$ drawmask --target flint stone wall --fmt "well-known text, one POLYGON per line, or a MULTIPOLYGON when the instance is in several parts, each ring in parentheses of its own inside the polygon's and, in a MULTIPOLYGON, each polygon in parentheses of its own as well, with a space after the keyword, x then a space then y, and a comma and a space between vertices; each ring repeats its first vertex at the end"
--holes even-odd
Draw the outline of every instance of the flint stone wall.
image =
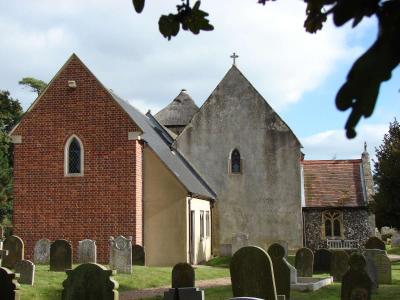
MULTIPOLYGON (((343 212, 343 220, 344 236, 346 240, 356 240, 362 250, 370 235, 370 229, 368 211, 364 208, 355 209, 351 208, 345 208, 340 210, 343 212)), ((308 209, 304 210, 306 242, 305 247, 312 249, 314 251, 321 248, 327 248, 326 240, 321 240, 322 213, 328 209, 308 209)))

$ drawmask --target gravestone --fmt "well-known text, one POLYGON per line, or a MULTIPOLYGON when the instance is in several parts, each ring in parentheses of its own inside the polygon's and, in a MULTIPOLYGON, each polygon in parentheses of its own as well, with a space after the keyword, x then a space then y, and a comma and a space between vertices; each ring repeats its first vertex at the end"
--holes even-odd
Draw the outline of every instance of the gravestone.
POLYGON ((343 276, 347 271, 349 267, 349 255, 343 250, 336 250, 332 252, 331 262, 330 273, 333 277, 334 281, 341 281, 343 276))
POLYGON ((79 241, 78 244, 78 262, 82 264, 85 263, 96 263, 97 259, 96 258, 96 242, 90 239, 84 239, 86 240, 79 241))
POLYGON ((41 239, 36 242, 34 249, 34 263, 37 264, 48 264, 50 259, 50 249, 51 241, 47 239, 41 239))
MULTIPOLYGON (((2 260, 2 258, 8 254, 8 250, 3 250, 2 248, 2 244, 0 246, 1 247, 0 250, 0 263, 2 260)), ((3 242, 0 242, 1 243, 3 242)))
POLYGON ((15 266, 15 272, 19 274, 19 277, 18 282, 21 284, 25 284, 32 285, 34 284, 35 266, 31 261, 27 260, 24 260, 17 262, 15 266))
POLYGON ((290 271, 290 284, 297 284, 297 271, 295 267, 290 264, 286 258, 283 259, 286 264, 288 267, 290 271))
POLYGON ((374 259, 375 256, 379 254, 386 254, 386 252, 382 250, 376 249, 365 249, 364 251, 364 255, 366 262, 366 271, 368 274, 372 282, 372 289, 375 290, 379 287, 378 276, 378 272, 374 259))
POLYGON ((164 293, 164 300, 173 300, 177 299, 182 300, 205 300, 204 292, 205 291, 198 288, 192 287, 187 287, 185 288, 172 288, 165 292, 164 293))
POLYGON ((63 283, 62 300, 89 300, 93 299, 100 300, 113 300, 118 299, 118 282, 114 280, 112 276, 116 274, 116 272, 108 269, 101 265, 92 263, 84 263, 72 270, 66 270, 67 278, 63 283))
POLYGON ((308 248, 301 248, 297 250, 295 258, 295 268, 297 269, 297 273, 299 277, 312 277, 313 273, 314 255, 312 251, 308 248))
POLYGON ((344 274, 342 279, 341 294, 341 300, 371 300, 371 294, 372 282, 369 276, 365 270, 366 264, 366 260, 361 254, 357 253, 353 253, 350 257, 349 262, 350 269, 344 274))
POLYGON ((4 239, 4 230, 3 226, 0 226, 0 241, 3 241, 4 239))
POLYGON ((52 243, 51 242, 50 251, 50 271, 64 271, 72 268, 72 248, 71 243, 65 240, 57 240, 52 243))
POLYGON ((385 254, 378 254, 373 257, 377 271, 378 284, 391 284, 392 282, 392 275, 391 262, 387 255, 385 254))
POLYGON ((290 292, 291 274, 290 269, 285 260, 285 248, 279 244, 276 243, 271 245, 268 249, 268 253, 272 261, 273 265, 274 274, 276 289, 278 295, 285 295, 287 299, 290 299, 290 292))
POLYGON ((133 265, 139 265, 144 266, 145 264, 145 254, 144 249, 142 246, 138 245, 133 245, 132 250, 132 255, 133 265))
POLYGON ((120 235, 115 238, 111 237, 109 241, 110 245, 110 262, 109 264, 111 269, 115 269, 119 273, 125 273, 132 274, 132 237, 126 238, 120 235))
POLYGON ((13 235, 6 238, 3 243, 3 250, 7 250, 8 254, 3 256, 2 262, 2 266, 10 269, 14 269, 16 263, 24 259, 24 244, 21 238, 17 236, 13 235))
POLYGON ((20 300, 19 285, 16 279, 17 278, 16 274, 12 272, 8 269, 3 267, 0 267, 0 299, 3 300, 20 300))
POLYGON ((254 297, 258 298, 276 300, 277 296, 275 285, 274 273, 271 259, 267 253, 261 248, 253 246, 247 246, 238 250, 232 257, 230 265, 230 271, 233 295, 235 297, 254 297))
POLYGON ((315 251, 314 260, 314 273, 330 273, 330 269, 332 253, 330 250, 326 249, 319 249, 315 251))
POLYGON ((237 233, 232 236, 232 254, 233 254, 238 250, 243 247, 248 246, 249 242, 249 238, 248 234, 244 233, 237 233))
POLYGON ((172 288, 194 287, 195 283, 195 273, 193 268, 190 264, 186 263, 178 263, 173 267, 172 274, 172 288))
POLYGON ((368 249, 375 249, 386 250, 385 243, 377 237, 375 237, 373 236, 368 239, 365 245, 365 248, 368 249))

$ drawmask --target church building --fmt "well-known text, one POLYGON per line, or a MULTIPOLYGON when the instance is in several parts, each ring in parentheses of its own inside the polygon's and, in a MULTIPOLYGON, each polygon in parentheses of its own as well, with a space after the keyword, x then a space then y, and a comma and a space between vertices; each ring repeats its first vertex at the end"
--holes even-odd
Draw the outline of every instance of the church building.
POLYGON ((368 189, 371 183, 369 158, 354 161, 306 161, 301 151, 301 143, 289 127, 234 65, 199 109, 186 90, 182 90, 174 100, 154 116, 150 112, 143 114, 101 84, 74 53, 31 106, 10 134, 14 145, 14 200, 13 231, 25 241, 25 257, 32 260, 34 244, 41 238, 70 240, 76 255, 78 241, 85 239, 96 240, 98 262, 108 263, 110 237, 120 235, 131 237, 133 244, 144 246, 146 266, 169 266, 179 262, 201 263, 216 255, 230 255, 242 245, 256 245, 265 248, 276 241, 291 251, 306 245, 315 249, 334 245, 327 240, 356 240, 361 245, 370 234, 372 219, 368 208, 371 197, 368 189), (337 176, 346 175, 347 182, 339 182, 342 186, 326 192, 330 196, 324 198, 324 184, 331 180, 329 176, 342 169, 350 170, 337 176), (363 224, 352 233, 347 221, 355 212, 363 224), (335 220, 340 220, 341 231, 337 231, 335 220), (325 167, 326 173, 317 173, 325 167))

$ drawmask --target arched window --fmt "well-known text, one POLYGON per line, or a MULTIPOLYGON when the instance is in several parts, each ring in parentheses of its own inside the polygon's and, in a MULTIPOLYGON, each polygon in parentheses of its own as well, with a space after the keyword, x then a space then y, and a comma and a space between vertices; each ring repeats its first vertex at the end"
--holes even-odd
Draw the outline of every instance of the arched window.
POLYGON ((83 175, 83 146, 81 140, 77 136, 73 135, 67 141, 65 147, 65 176, 78 176, 83 175))
POLYGON ((322 230, 323 236, 324 234, 323 239, 336 239, 343 238, 343 228, 342 230, 343 218, 342 213, 339 211, 324 211, 322 217, 322 222, 323 226, 322 230))
POLYGON ((241 158, 240 153, 237 149, 235 149, 231 152, 230 163, 230 173, 233 174, 240 174, 242 170, 241 162, 241 158))

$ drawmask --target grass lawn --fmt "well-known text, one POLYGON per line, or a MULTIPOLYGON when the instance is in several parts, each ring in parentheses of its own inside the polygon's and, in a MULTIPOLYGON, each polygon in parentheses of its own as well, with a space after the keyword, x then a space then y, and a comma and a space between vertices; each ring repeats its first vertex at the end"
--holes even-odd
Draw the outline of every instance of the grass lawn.
MULTIPOLYGON (((21 295, 21 300, 29 300, 33 299, 38 300, 48 300, 61 299, 62 283, 66 278, 66 272, 49 272, 49 265, 36 265, 35 282, 33 287, 26 285, 20 285, 21 295)), ((172 267, 153 267, 133 266, 133 275, 123 274, 117 274, 115 278, 119 284, 119 291, 140 289, 170 285, 172 267)), ((196 280, 211 279, 225 277, 229 277, 229 270, 225 268, 216 268, 204 266, 195 269, 196 276, 196 280)), ((77 265, 73 265, 74 269, 77 265)))

